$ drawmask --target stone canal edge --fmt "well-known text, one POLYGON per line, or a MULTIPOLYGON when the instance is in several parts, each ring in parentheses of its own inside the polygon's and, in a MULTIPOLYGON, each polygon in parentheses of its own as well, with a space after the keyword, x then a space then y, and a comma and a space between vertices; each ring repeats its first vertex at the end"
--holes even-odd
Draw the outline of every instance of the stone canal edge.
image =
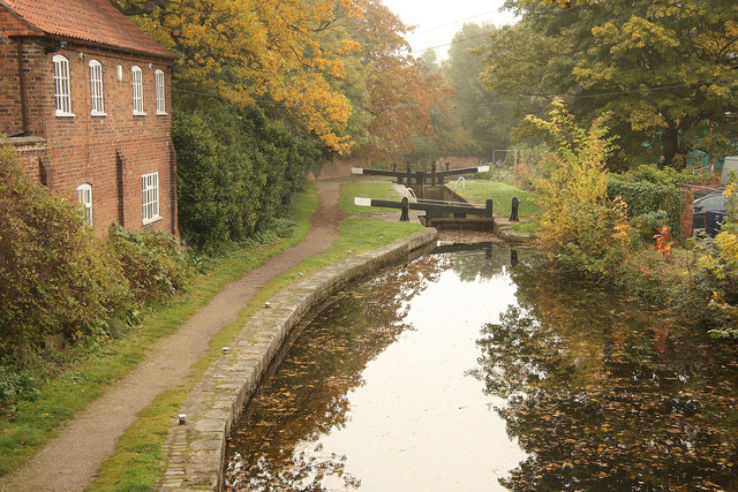
POLYGON ((290 333, 308 313, 351 282, 387 266, 406 262, 432 250, 437 240, 437 231, 429 229, 377 249, 357 254, 311 274, 289 285, 269 300, 269 307, 264 307, 244 324, 234 344, 209 368, 184 401, 179 413, 186 415, 186 424, 180 425, 178 419, 173 419, 168 441, 164 448, 166 456, 165 472, 159 484, 161 491, 186 490, 221 490, 223 483, 223 464, 227 438, 233 425, 290 333))

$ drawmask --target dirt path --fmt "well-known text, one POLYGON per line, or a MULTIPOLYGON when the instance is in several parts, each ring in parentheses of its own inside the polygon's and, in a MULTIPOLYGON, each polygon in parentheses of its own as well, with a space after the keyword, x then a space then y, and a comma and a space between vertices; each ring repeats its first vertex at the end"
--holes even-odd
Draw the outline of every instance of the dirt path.
POLYGON ((206 306, 202 308, 174 333, 160 340, 152 346, 146 358, 125 378, 112 386, 85 410, 72 419, 64 429, 16 472, 0 478, 0 491, 45 490, 79 491, 92 482, 101 464, 113 453, 116 441, 135 420, 137 413, 149 405, 158 394, 179 384, 205 350, 210 339, 225 325, 237 319, 239 312, 260 289, 273 278, 307 258, 329 249, 337 236, 341 214, 338 208, 339 183, 319 183, 320 208, 312 217, 312 228, 304 241, 275 257, 237 281, 230 283, 206 306))

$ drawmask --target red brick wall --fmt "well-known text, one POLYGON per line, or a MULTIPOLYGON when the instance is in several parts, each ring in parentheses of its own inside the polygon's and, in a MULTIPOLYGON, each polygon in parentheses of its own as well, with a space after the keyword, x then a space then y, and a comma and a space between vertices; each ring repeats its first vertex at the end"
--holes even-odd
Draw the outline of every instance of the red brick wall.
POLYGON ((15 40, 9 38, 8 35, 25 30, 23 25, 14 16, 0 7, 0 134, 12 135, 20 133, 23 129, 22 124, 20 89, 20 82, 17 57, 17 45, 15 40))
POLYGON ((42 173, 42 166, 48 163, 45 141, 37 137, 16 137, 9 139, 10 143, 15 146, 22 168, 29 177, 37 181, 45 184, 51 177, 47 171, 46 167, 42 173))
MULTIPOLYGON (((175 196, 176 192, 175 163, 170 135, 171 123, 171 67, 167 61, 143 56, 130 55, 72 44, 54 53, 44 54, 44 39, 24 39, 24 68, 26 72, 27 99, 29 118, 29 133, 46 139, 51 180, 48 184, 50 188, 76 201, 76 188, 86 182, 92 186, 93 204, 93 223, 96 234, 104 238, 111 223, 120 221, 128 230, 160 230, 177 233, 175 196), (55 113, 52 57, 56 54, 64 55, 69 61, 73 117, 57 117, 55 113), (161 219, 144 227, 142 201, 142 174, 159 172, 159 206, 161 219), (91 116, 89 61, 95 59, 102 64, 106 116, 91 116), (142 68, 145 116, 133 116, 132 107, 131 68, 134 64, 142 68), (166 115, 156 115, 155 69, 164 70, 166 81, 166 115), (122 80, 118 80, 116 68, 120 65, 122 69, 122 80), (121 162, 123 182, 119 180, 121 162), (125 200, 121 207, 120 196, 125 200)), ((0 74, 10 73, 8 85, 13 85, 12 71, 14 66, 17 80, 17 61, 15 57, 15 43, 0 35, 0 74)), ((20 104, 8 99, 10 110, 5 113, 0 112, 0 132, 17 127, 20 104)), ((38 171, 34 174, 29 164, 29 174, 38 179, 38 171)), ((4 97, 6 89, 0 85, 0 97, 4 97)))

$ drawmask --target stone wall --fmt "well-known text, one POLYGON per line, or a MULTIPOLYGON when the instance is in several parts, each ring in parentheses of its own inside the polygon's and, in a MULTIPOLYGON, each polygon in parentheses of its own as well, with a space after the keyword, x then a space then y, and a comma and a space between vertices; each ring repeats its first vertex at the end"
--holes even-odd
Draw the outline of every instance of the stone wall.
POLYGON ((235 343, 211 366, 186 399, 179 412, 188 416, 185 425, 178 425, 177 418, 173 415, 169 441, 165 449, 167 456, 166 470, 160 486, 160 490, 220 490, 222 486, 223 469, 226 441, 233 424, 256 389, 263 375, 278 354, 290 332, 308 312, 319 306, 330 296, 340 291, 352 281, 370 274, 385 266, 411 260, 431 250, 436 245, 437 231, 430 229, 376 250, 360 253, 314 273, 290 285, 270 300, 270 306, 263 308, 243 326, 235 343))

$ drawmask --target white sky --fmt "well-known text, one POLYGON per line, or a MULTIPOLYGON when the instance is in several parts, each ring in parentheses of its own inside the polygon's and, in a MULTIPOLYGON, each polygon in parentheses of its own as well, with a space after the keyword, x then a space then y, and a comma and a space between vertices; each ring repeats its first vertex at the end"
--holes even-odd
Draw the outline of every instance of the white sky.
POLYGON ((510 11, 498 12, 505 0, 382 0, 383 4, 400 17, 406 24, 417 26, 414 32, 407 36, 414 53, 419 56, 426 48, 435 47, 440 59, 445 58, 448 46, 456 32, 460 30, 464 23, 492 23, 498 26, 515 23, 515 18, 510 11))

